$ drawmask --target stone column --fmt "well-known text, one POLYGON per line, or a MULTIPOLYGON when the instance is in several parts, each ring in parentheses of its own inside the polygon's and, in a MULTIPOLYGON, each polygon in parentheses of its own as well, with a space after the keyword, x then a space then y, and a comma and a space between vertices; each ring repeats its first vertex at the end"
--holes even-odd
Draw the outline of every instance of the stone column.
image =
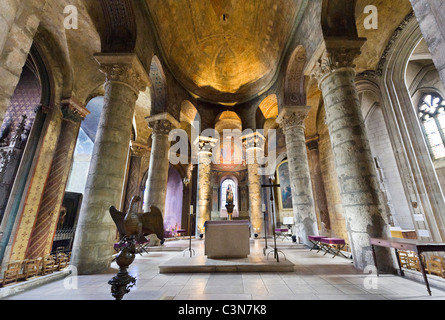
POLYGON ((330 237, 331 231, 331 226, 328 206, 326 194, 320 165, 319 156, 319 145, 318 147, 319 135, 307 139, 306 143, 309 154, 309 167, 313 183, 313 187, 316 204, 318 208, 319 214, 320 224, 321 224, 319 229, 321 233, 321 235, 330 237))
MULTIPOLYGON (((374 264, 370 242, 371 237, 389 237, 389 226, 379 198, 380 194, 378 182, 368 140, 366 134, 365 127, 355 83, 355 72, 353 62, 354 58, 360 54, 360 47, 364 44, 362 40, 337 41, 328 46, 313 75, 317 79, 323 95, 326 113, 326 122, 329 130, 339 184, 343 208, 355 267, 362 270, 367 266, 374 264)), ((388 250, 379 247, 377 251, 379 266, 382 270, 393 271, 393 262, 388 250)))
POLYGON ((211 220, 212 198, 212 181, 211 177, 212 161, 213 149, 217 143, 217 139, 206 137, 199 137, 196 142, 198 145, 198 172, 197 195, 196 222, 196 238, 205 233, 204 223, 211 220))
POLYGON ((179 128, 179 123, 169 113, 164 113, 149 117, 146 119, 150 128, 152 129, 152 144, 149 169, 144 198, 144 212, 148 212, 151 206, 155 206, 161 211, 163 216, 165 215, 165 203, 169 166, 169 156, 170 146, 169 135, 170 131, 176 128, 179 128))
POLYGON ((317 221, 315 211, 313 194, 307 154, 304 123, 310 110, 308 106, 283 107, 283 108, 277 120, 283 130, 285 136, 289 167, 289 174, 291 186, 293 208, 295 224, 296 234, 299 238, 300 242, 310 246, 308 236, 313 235, 318 235, 317 221))
POLYGON ((264 236, 264 228, 263 224, 264 216, 262 212, 261 182, 260 167, 258 161, 258 157, 262 156, 262 151, 264 147, 265 139, 262 135, 257 132, 255 132, 244 137, 245 141, 246 155, 248 174, 248 188, 250 219, 252 226, 252 233, 260 236, 264 236))
POLYGON ((116 227, 109 213, 109 209, 112 205, 119 207, 123 198, 124 181, 135 106, 140 91, 144 90, 150 83, 149 77, 136 55, 132 54, 96 54, 96 60, 101 64, 101 70, 106 76, 104 105, 99 123, 84 196, 78 223, 73 250, 72 264, 77 267, 79 274, 92 274, 104 272, 110 267, 113 251, 113 243, 116 237, 116 227))
POLYGON ((51 166, 50 172, 46 182, 45 187, 38 211, 36 221, 30 239, 26 254, 26 259, 35 259, 51 253, 53 240, 56 230, 65 193, 65 188, 69 175, 73 156, 81 121, 90 113, 85 107, 71 99, 62 102, 62 106, 63 120, 59 138, 51 166))

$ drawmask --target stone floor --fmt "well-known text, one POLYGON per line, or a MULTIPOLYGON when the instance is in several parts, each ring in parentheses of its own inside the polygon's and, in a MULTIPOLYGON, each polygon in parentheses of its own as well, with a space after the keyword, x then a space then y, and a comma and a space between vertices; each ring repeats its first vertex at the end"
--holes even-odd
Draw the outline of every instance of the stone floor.
MULTIPOLYGON (((285 254, 286 260, 294 264, 294 272, 248 272, 182 273, 160 274, 159 266, 179 257, 184 258, 183 250, 188 247, 188 242, 183 240, 169 243, 167 251, 154 250, 137 257, 130 269, 130 273, 137 278, 137 284, 123 300, 277 300, 435 300, 445 300, 445 291, 432 287, 433 296, 429 296, 423 283, 392 275, 382 275, 378 278, 370 274, 359 273, 352 266, 351 260, 327 255, 292 246, 290 241, 279 241, 280 258, 283 262, 285 254)), ((3 299, 5 300, 113 300, 108 282, 115 274, 117 270, 113 269, 109 273, 86 276, 70 276, 3 299)), ((255 240, 251 248, 254 253, 262 252, 263 246, 261 240, 255 240)), ((195 240, 192 245, 198 255, 203 252, 203 241, 195 240)))

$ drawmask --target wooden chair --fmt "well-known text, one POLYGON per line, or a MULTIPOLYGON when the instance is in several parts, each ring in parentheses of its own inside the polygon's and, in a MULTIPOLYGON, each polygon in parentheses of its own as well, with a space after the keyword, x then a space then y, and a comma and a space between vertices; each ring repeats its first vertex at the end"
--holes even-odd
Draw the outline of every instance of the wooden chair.
POLYGON ((402 268, 409 268, 408 255, 409 254, 405 251, 398 251, 399 259, 400 264, 402 268))
POLYGON ((60 253, 57 258, 57 270, 60 270, 58 271, 65 269, 67 267, 68 267, 69 262, 68 257, 66 254, 62 253, 60 253))
POLYGON ((54 258, 52 255, 48 255, 43 258, 42 271, 42 275, 46 275, 51 274, 55 271, 55 266, 56 266, 54 258))
POLYGON ((16 283, 19 279, 19 275, 22 267, 22 262, 20 261, 16 261, 8 264, 7 270, 5 271, 3 281, 3 286, 11 285, 16 283))
POLYGON ((31 259, 24 261, 23 270, 23 274, 21 275, 21 279, 27 280, 31 278, 39 275, 39 268, 38 261, 35 259, 31 259))
POLYGON ((417 256, 408 256, 408 268, 413 270, 417 270, 417 271, 421 272, 420 264, 419 259, 417 256))
POLYGON ((438 256, 431 256, 431 257, 426 263, 426 271, 430 274, 439 276, 443 278, 445 278, 445 267, 444 260, 442 257, 438 256))

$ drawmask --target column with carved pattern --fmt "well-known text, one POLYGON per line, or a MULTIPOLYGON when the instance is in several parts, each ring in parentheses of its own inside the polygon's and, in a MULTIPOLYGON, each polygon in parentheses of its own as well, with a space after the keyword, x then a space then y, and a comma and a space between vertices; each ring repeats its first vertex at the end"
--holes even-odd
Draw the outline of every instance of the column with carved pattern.
POLYGON ((62 101, 62 107, 63 119, 60 134, 48 177, 38 211, 36 221, 33 228, 26 254, 26 259, 35 259, 42 257, 51 253, 53 240, 57 227, 64 197, 66 184, 69 176, 76 143, 81 123, 90 112, 83 106, 72 99, 62 101))
POLYGON ((307 237, 311 235, 318 235, 317 221, 315 211, 311 180, 306 146, 305 131, 305 121, 311 108, 307 106, 284 106, 277 120, 283 130, 285 137, 289 168, 289 175, 291 187, 293 210, 294 214, 295 232, 302 244, 311 245, 307 237))
POLYGON ((122 202, 124 181, 135 106, 139 93, 147 88, 150 82, 148 75, 136 55, 132 54, 96 54, 96 60, 100 63, 101 71, 106 75, 104 104, 99 123, 87 181, 73 248, 72 264, 76 266, 79 274, 94 274, 106 271, 110 267, 113 251, 113 244, 116 234, 116 227, 109 212, 110 205, 120 208, 122 202))
MULTIPOLYGON (((339 184, 343 208, 355 267, 362 270, 369 265, 374 265, 370 241, 371 237, 385 237, 389 235, 389 227, 380 197, 379 187, 369 143, 366 134, 360 103, 355 84, 355 71, 353 61, 360 53, 360 49, 363 44, 362 40, 327 43, 328 48, 320 60, 313 76, 317 79, 323 95, 326 113, 326 122, 329 130, 339 184)), ((376 251, 379 267, 391 272, 393 268, 391 254, 382 248, 376 251)))

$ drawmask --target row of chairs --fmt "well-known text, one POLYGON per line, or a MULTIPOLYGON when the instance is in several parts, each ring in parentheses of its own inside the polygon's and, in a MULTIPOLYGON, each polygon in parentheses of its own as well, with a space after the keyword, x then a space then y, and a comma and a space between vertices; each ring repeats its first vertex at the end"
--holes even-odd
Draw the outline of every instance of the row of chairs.
MULTIPOLYGON (((425 267, 425 271, 429 274, 439 276, 445 279, 445 259, 440 256, 434 255, 425 261, 425 257, 423 261, 425 267)), ((399 251, 398 253, 399 257, 399 261, 402 267, 408 269, 412 270, 421 271, 419 258, 414 252, 408 251, 399 251)))
MULTIPOLYGON (((24 281, 36 277, 51 274, 54 272, 62 270, 68 267, 70 259, 71 253, 67 253, 60 252, 53 255, 48 255, 44 257, 35 259, 29 259, 22 261, 15 261, 8 264, 1 280, 0 278, 0 286, 3 287, 15 284, 20 281, 24 281)), ((1 266, 0 268, 0 275, 1 273, 1 266)))

